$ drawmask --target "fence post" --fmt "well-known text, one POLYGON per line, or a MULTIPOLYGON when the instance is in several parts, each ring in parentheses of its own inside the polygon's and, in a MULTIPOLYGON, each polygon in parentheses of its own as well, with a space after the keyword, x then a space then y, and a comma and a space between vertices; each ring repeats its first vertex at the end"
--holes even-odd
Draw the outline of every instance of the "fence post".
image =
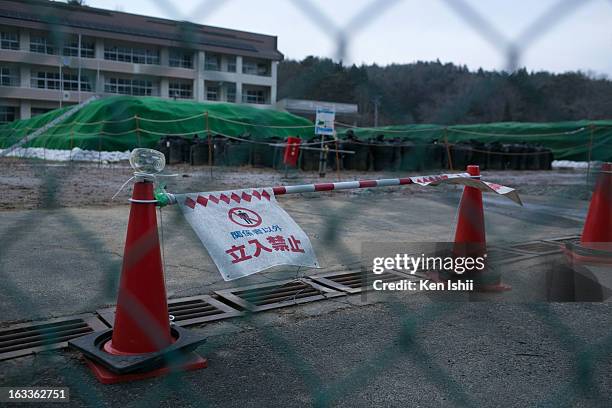
POLYGON ((453 171, 452 155, 451 154, 450 148, 448 142, 447 131, 447 127, 445 127, 444 130, 444 142, 445 146, 450 170, 453 171))
POLYGON ((590 180, 590 173, 592 154, 592 146, 593 142, 594 130, 595 126, 592 124, 589 125, 590 133, 587 162, 587 172, 586 183, 588 187, 590 180))
POLYGON ((319 162, 319 176, 320 178, 325 177, 326 172, 327 162, 328 149, 326 149, 327 145, 325 143, 325 135, 321 135, 321 139, 320 148, 321 148, 319 162))
POLYGON ((141 143, 140 130, 139 123, 139 119, 138 115, 136 115, 134 116, 135 120, 135 131, 136 131, 138 147, 142 147, 141 143))
POLYGON ((335 141, 336 153, 335 151, 336 157, 336 164, 337 176, 339 179, 340 175, 340 164, 339 157, 340 155, 338 149, 339 151, 339 147, 337 137, 335 141))
POLYGON ((72 151, 74 147, 74 129, 75 128, 71 127, 70 132, 70 148, 69 161, 72 162, 72 151))
POLYGON ((206 111, 205 114, 205 123, 207 136, 208 144, 208 163, 210 170, 210 177, 212 180, 213 176, 212 147, 212 141, 209 123, 209 118, 208 111, 206 111))
POLYGON ((26 157, 26 147, 28 143, 28 138, 29 134, 27 131, 24 140, 25 138, 25 140, 24 144, 20 147, 21 153, 21 158, 22 160, 25 156, 26 157))

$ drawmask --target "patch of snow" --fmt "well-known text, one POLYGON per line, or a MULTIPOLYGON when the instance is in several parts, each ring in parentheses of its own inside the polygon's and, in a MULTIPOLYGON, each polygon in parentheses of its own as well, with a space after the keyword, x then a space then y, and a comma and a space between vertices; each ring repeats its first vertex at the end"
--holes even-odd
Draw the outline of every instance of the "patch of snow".
MULTIPOLYGON (((18 148, 8 154, 7 157, 35 158, 52 161, 79 161, 96 162, 100 161, 105 162, 117 162, 125 160, 129 160, 130 151, 121 152, 119 151, 102 151, 84 150, 76 147, 71 150, 59 150, 34 147, 18 148)), ((0 153, 4 150, 0 149, 0 153)))
MULTIPOLYGON (((580 161, 558 160, 554 160, 552 163, 552 169, 585 169, 589 168, 589 162, 585 161, 580 161)), ((590 168, 596 168, 600 166, 602 162, 596 161, 590 161, 590 168)))

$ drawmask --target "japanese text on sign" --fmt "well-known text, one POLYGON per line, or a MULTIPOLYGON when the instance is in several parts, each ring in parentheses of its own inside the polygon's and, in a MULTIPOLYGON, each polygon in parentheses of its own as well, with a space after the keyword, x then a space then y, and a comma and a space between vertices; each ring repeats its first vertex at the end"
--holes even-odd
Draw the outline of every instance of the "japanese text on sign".
POLYGON ((177 195, 177 200, 186 219, 204 245, 225 280, 233 280, 277 265, 292 265, 312 267, 318 267, 318 263, 308 236, 278 204, 271 189, 252 189, 245 190, 177 195))

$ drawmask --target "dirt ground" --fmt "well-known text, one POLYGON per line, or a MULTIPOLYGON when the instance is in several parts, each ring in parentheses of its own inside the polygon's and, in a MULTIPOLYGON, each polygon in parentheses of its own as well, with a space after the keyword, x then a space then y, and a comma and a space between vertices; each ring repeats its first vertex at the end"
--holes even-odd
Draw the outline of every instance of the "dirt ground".
MULTIPOLYGON (((81 163, 58 163, 29 160, 2 158, 0 162, 0 210, 9 210, 98 206, 103 207, 127 205, 131 189, 127 185, 113 201, 113 196, 132 175, 132 170, 127 162, 113 164, 81 163)), ((247 167, 235 168, 180 165, 173 165, 166 168, 165 173, 177 176, 162 178, 170 192, 190 192, 322 182, 409 176, 444 173, 449 170, 430 170, 424 173, 362 172, 353 171, 329 172, 323 179, 315 172, 290 171, 287 178, 284 172, 272 169, 247 167)), ((516 188, 523 194, 589 200, 593 176, 588 180, 584 170, 555 170, 551 171, 482 171, 485 179, 516 188)), ((397 195, 430 194, 436 189, 411 186, 407 188, 396 188, 357 190, 329 193, 335 195, 392 194, 397 195)), ((448 186, 437 188, 452 189, 457 187, 448 186)))

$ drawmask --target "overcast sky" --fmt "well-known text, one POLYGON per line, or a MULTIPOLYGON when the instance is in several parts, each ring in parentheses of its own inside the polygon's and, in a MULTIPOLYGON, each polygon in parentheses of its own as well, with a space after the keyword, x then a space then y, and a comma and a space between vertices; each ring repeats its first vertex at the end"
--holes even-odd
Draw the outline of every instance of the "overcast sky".
MULTIPOLYGON (((471 69, 498 69, 506 67, 505 46, 494 46, 502 41, 513 42, 558 3, 569 4, 568 13, 551 19, 555 22, 535 37, 521 57, 519 64, 531 70, 547 70, 557 72, 581 70, 612 76, 612 0, 463 0, 484 17, 496 33, 487 37, 497 37, 490 42, 448 4, 454 0, 399 0, 384 8, 380 4, 372 9, 383 11, 356 26, 349 27, 346 63, 375 63, 382 65, 393 63, 410 63, 418 60, 450 62, 467 65, 471 69)), ((287 58, 300 59, 309 55, 336 57, 337 42, 332 36, 336 29, 346 27, 353 17, 370 4, 373 0, 309 0, 329 20, 318 19, 319 25, 291 0, 84 0, 89 6, 167 18, 187 20, 197 23, 269 34, 277 36, 279 49, 287 58)), ((535 24, 540 28, 547 25, 535 24)))

